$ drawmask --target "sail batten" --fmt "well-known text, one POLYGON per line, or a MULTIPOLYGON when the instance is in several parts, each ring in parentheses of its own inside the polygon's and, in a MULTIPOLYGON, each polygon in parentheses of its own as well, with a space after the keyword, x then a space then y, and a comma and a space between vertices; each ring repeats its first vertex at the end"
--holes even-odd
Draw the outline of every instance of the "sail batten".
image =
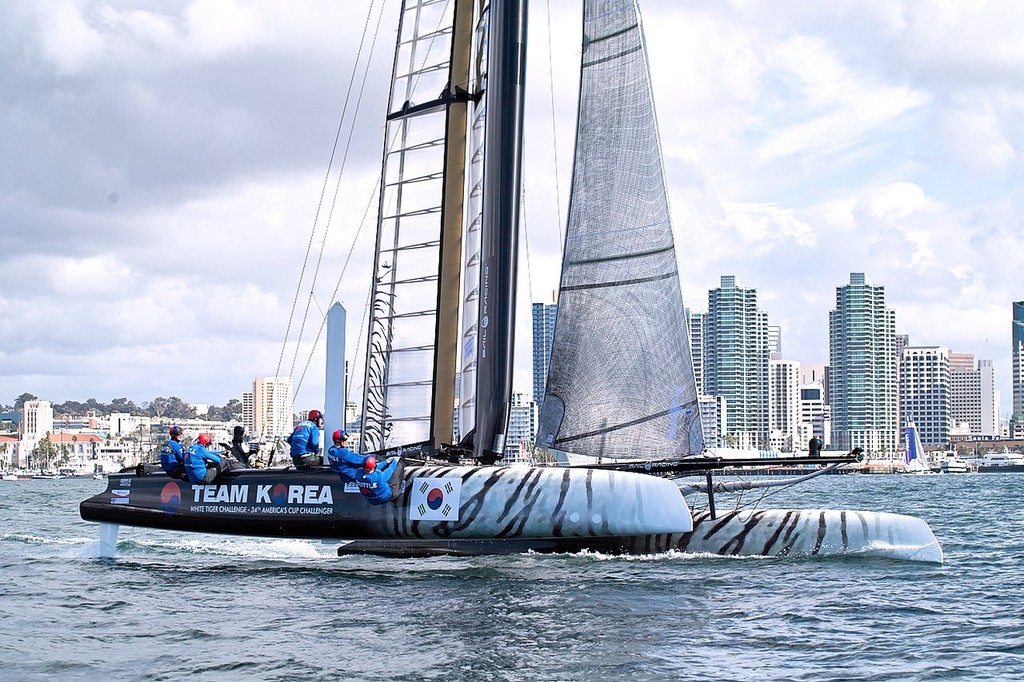
POLYGON ((574 170, 552 348, 539 426, 538 445, 601 458, 680 457, 704 450, 699 411, 655 114, 641 25, 634 0, 586 0, 584 4, 584 33, 574 170))

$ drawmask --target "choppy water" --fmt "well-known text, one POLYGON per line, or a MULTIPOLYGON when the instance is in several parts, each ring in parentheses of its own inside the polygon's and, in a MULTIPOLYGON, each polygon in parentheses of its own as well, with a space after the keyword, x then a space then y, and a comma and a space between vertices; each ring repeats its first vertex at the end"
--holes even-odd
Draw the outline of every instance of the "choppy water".
POLYGON ((200 675, 202 680, 669 680, 1024 680, 1024 507, 1021 474, 919 476, 826 476, 770 497, 767 506, 853 508, 913 514, 929 521, 947 557, 943 566, 866 558, 826 559, 731 559, 674 555, 635 558, 571 555, 399 560, 335 556, 336 544, 248 539, 122 528, 116 560, 98 560, 97 525, 80 521, 77 502, 103 489, 105 482, 90 480, 0 482, 0 679, 171 680, 200 675))

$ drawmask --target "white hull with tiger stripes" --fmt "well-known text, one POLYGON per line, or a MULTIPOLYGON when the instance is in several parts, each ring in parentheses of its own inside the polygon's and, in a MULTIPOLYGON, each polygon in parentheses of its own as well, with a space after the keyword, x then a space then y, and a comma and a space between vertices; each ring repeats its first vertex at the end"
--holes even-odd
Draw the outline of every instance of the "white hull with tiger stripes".
POLYGON ((404 501, 376 508, 380 536, 466 538, 483 539, 617 536, 688 532, 694 524, 689 508, 678 487, 670 480, 647 475, 607 470, 573 469, 557 467, 418 467, 407 467, 404 501))

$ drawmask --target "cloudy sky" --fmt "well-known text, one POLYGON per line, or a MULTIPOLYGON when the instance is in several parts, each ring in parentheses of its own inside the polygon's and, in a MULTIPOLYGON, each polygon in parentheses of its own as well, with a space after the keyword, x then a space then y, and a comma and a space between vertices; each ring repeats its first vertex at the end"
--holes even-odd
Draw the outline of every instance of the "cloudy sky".
MULTIPOLYGON (((396 2, 233 0, 171 2, 9 0, 0 8, 0 404, 28 391, 51 401, 178 396, 189 402, 221 404, 249 389, 254 376, 291 373, 300 386, 297 409, 323 403, 323 352, 314 343, 323 311, 337 298, 349 308, 349 357, 356 356, 374 224, 372 210, 396 21, 396 2), (340 130, 332 174, 326 172, 340 130)), ((642 3, 687 305, 702 310, 721 275, 734 275, 756 290, 770 323, 782 326, 785 356, 810 363, 827 361, 828 313, 851 272, 864 272, 885 290, 900 332, 917 344, 939 344, 994 360, 1004 413, 1010 409, 1010 301, 1024 299, 1022 161, 1024 146, 1024 4, 1013 0, 834 0, 829 3, 656 0, 642 3)), ((580 38, 578 0, 533 0, 531 11, 525 206, 529 258, 521 263, 521 328, 516 386, 529 391, 529 300, 548 300, 557 283, 559 232, 568 198, 580 38)))

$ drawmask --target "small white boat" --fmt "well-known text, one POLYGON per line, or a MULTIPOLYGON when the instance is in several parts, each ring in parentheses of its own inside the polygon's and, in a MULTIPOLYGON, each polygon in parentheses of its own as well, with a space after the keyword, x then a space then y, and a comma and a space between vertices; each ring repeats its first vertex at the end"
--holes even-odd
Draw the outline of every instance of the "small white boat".
POLYGON ((9 481, 14 481, 18 480, 17 474, 9 473, 4 472, 0 477, 0 480, 9 481))
POLYGON ((970 464, 964 459, 955 454, 952 454, 945 458, 940 466, 945 473, 970 473, 974 471, 970 464))
POLYGON ((100 473, 94 473, 92 477, 93 479, 98 480, 103 480, 107 477, 104 474, 100 473))

